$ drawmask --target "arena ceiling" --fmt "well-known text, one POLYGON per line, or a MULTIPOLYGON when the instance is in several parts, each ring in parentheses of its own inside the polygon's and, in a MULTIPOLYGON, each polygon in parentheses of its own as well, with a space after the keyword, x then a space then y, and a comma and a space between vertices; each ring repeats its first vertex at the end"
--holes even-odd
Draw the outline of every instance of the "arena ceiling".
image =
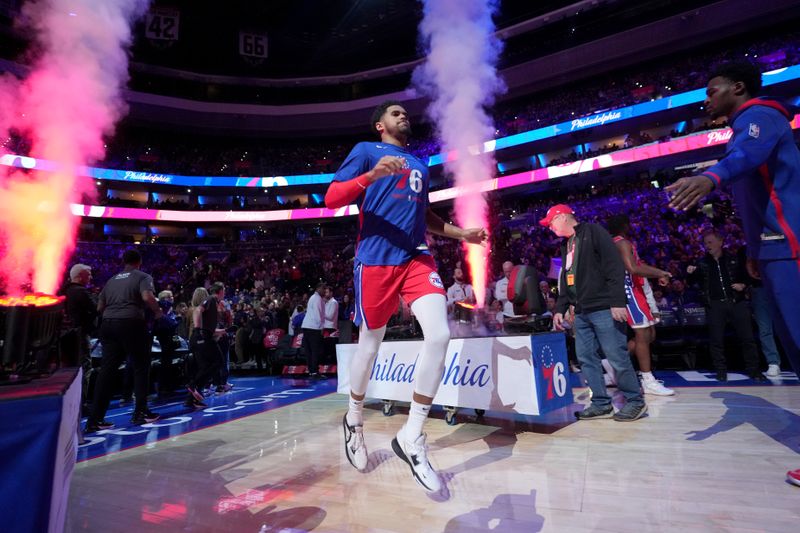
MULTIPOLYGON (((422 3, 417 0, 229 0, 223 2, 208 0, 154 0, 148 17, 137 26, 133 62, 206 74, 271 78, 313 77, 349 74, 410 62, 420 57, 417 28, 422 18, 422 3)), ((499 7, 495 20, 498 29, 513 28, 532 19, 553 14, 552 19, 521 32, 528 34, 543 30, 536 38, 546 50, 554 40, 565 40, 558 46, 568 46, 570 39, 578 41, 603 31, 614 32, 628 24, 670 15, 692 7, 708 4, 709 0, 498 0, 499 7)), ((510 43, 503 61, 509 61, 518 47, 526 44, 524 39, 519 43, 510 43)))
MULTIPOLYGON (((198 81, 196 76, 232 77, 219 83, 236 84, 245 79, 282 80, 340 78, 328 79, 324 83, 351 83, 341 76, 368 73, 361 79, 396 78, 387 81, 388 87, 406 87, 414 61, 422 57, 417 29, 422 18, 422 0, 211 0, 152 0, 150 10, 135 26, 131 61, 133 81, 160 78, 198 81)), ((501 68, 564 50, 616 33, 711 4, 720 0, 495 0, 498 6, 495 22, 505 46, 501 59, 501 68)), ((23 62, 31 33, 15 24, 23 0, 0 0, 0 59, 23 62)))
MULTIPOLYGON (((133 60, 212 74, 281 77, 313 76, 351 73, 413 60, 419 56, 417 42, 417 27, 422 18, 422 3, 415 0, 228 0, 224 2, 197 0, 154 0, 154 10, 163 9, 165 13, 178 13, 180 38, 174 43, 156 33, 165 31, 152 16, 140 25, 133 60), (246 56, 240 48, 240 33, 266 37, 258 50, 248 50, 256 53, 246 56)), ((575 2, 569 1, 537 0, 533 1, 502 1, 496 21, 499 26, 508 26, 575 2)))

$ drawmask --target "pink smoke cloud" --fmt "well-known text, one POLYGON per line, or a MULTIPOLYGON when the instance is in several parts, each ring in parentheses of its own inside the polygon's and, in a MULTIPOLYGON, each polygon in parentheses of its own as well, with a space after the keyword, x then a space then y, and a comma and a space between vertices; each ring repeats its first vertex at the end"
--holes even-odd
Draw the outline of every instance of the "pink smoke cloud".
MULTIPOLYGON (((420 27, 420 33, 427 52, 426 61, 414 72, 414 84, 433 100, 427 112, 436 125, 443 152, 458 151, 460 157, 445 164, 446 170, 454 174, 456 186, 468 186, 494 177, 496 166, 493 154, 481 154, 483 142, 494 138, 495 127, 485 108, 494 104, 495 96, 504 90, 504 83, 497 77, 496 66, 502 46, 494 34, 495 29, 492 17, 497 8, 497 1, 424 0, 424 17, 420 27)), ((457 221, 463 227, 488 227, 488 208, 485 197, 478 192, 456 197, 455 208, 457 221)), ((478 306, 484 306, 487 278, 487 260, 490 248, 465 244, 470 272, 478 306)))
POLYGON ((74 247, 79 218, 72 215, 69 204, 94 193, 91 181, 77 175, 76 168, 104 157, 104 137, 112 134, 116 123, 127 110, 120 92, 128 78, 128 48, 131 42, 131 23, 147 9, 150 0, 31 0, 23 6, 22 24, 34 34, 30 74, 21 81, 6 75, 0 82, 0 118, 0 138, 8 138, 9 130, 18 130, 30 143, 32 156, 55 161, 61 169, 57 172, 28 174, 15 170, 0 178, 0 234, 4 246, 0 258, 0 280, 9 294, 16 294, 27 290, 29 283, 35 291, 51 293, 58 287, 66 262, 74 247))

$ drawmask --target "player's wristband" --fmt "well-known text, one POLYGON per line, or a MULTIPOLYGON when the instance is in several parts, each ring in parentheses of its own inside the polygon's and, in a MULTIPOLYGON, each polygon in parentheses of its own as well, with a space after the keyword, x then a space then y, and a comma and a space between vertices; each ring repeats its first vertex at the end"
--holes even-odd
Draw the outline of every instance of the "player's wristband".
POLYGON ((337 209, 346 205, 356 200, 366 189, 371 183, 366 176, 366 174, 363 174, 354 179, 343 182, 339 182, 335 181, 331 183, 325 197, 325 202, 327 207, 333 209, 337 209))
POLYGON ((366 178, 366 174, 362 174, 355 179, 355 181, 364 191, 372 183, 367 179, 366 178), (366 184, 362 182, 366 180, 366 184))

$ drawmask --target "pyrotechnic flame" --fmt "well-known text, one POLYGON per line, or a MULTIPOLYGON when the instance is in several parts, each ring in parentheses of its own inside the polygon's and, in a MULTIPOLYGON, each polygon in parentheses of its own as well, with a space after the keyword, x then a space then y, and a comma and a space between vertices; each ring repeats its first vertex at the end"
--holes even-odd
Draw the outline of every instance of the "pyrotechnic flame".
MULTIPOLYGON (((445 164, 448 171, 454 173, 456 185, 470 191, 457 197, 455 201, 456 219, 460 226, 467 228, 482 227, 488 229, 489 224, 487 203, 482 194, 475 191, 475 184, 493 178, 496 168, 493 154, 480 154, 479 147, 494 136, 495 128, 485 108, 494 102, 495 95, 505 88, 497 76, 495 67, 502 46, 494 35, 492 16, 498 6, 496 1, 425 0, 420 34, 427 51, 426 61, 414 73, 415 85, 431 97, 432 103, 427 111, 436 125, 443 152, 457 151, 460 157, 445 164)), ((478 307, 484 306, 489 248, 465 243, 467 260, 478 307)))
POLYGON ((0 306, 7 307, 26 306, 45 307, 54 305, 64 300, 64 296, 56 296, 39 293, 35 293, 33 294, 29 294, 19 297, 0 297, 0 306))

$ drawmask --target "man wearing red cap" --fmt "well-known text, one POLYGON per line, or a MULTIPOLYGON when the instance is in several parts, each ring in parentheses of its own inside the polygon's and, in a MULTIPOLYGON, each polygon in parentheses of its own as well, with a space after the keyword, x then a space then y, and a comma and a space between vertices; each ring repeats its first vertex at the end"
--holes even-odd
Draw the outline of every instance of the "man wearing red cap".
POLYGON ((567 310, 574 305, 574 320, 576 352, 584 375, 592 392, 591 405, 574 415, 579 419, 613 418, 618 422, 639 420, 648 410, 641 393, 639 383, 627 352, 626 326, 627 320, 624 265, 609 233, 601 226, 591 223, 579 223, 569 205, 559 204, 550 208, 540 224, 550 229, 556 236, 566 238, 561 247, 562 267, 559 280, 559 295, 553 319, 554 326, 560 330, 567 310), (619 390, 623 393, 626 403, 617 413, 613 413, 611 398, 606 390, 598 347, 602 351, 615 371, 619 390))

